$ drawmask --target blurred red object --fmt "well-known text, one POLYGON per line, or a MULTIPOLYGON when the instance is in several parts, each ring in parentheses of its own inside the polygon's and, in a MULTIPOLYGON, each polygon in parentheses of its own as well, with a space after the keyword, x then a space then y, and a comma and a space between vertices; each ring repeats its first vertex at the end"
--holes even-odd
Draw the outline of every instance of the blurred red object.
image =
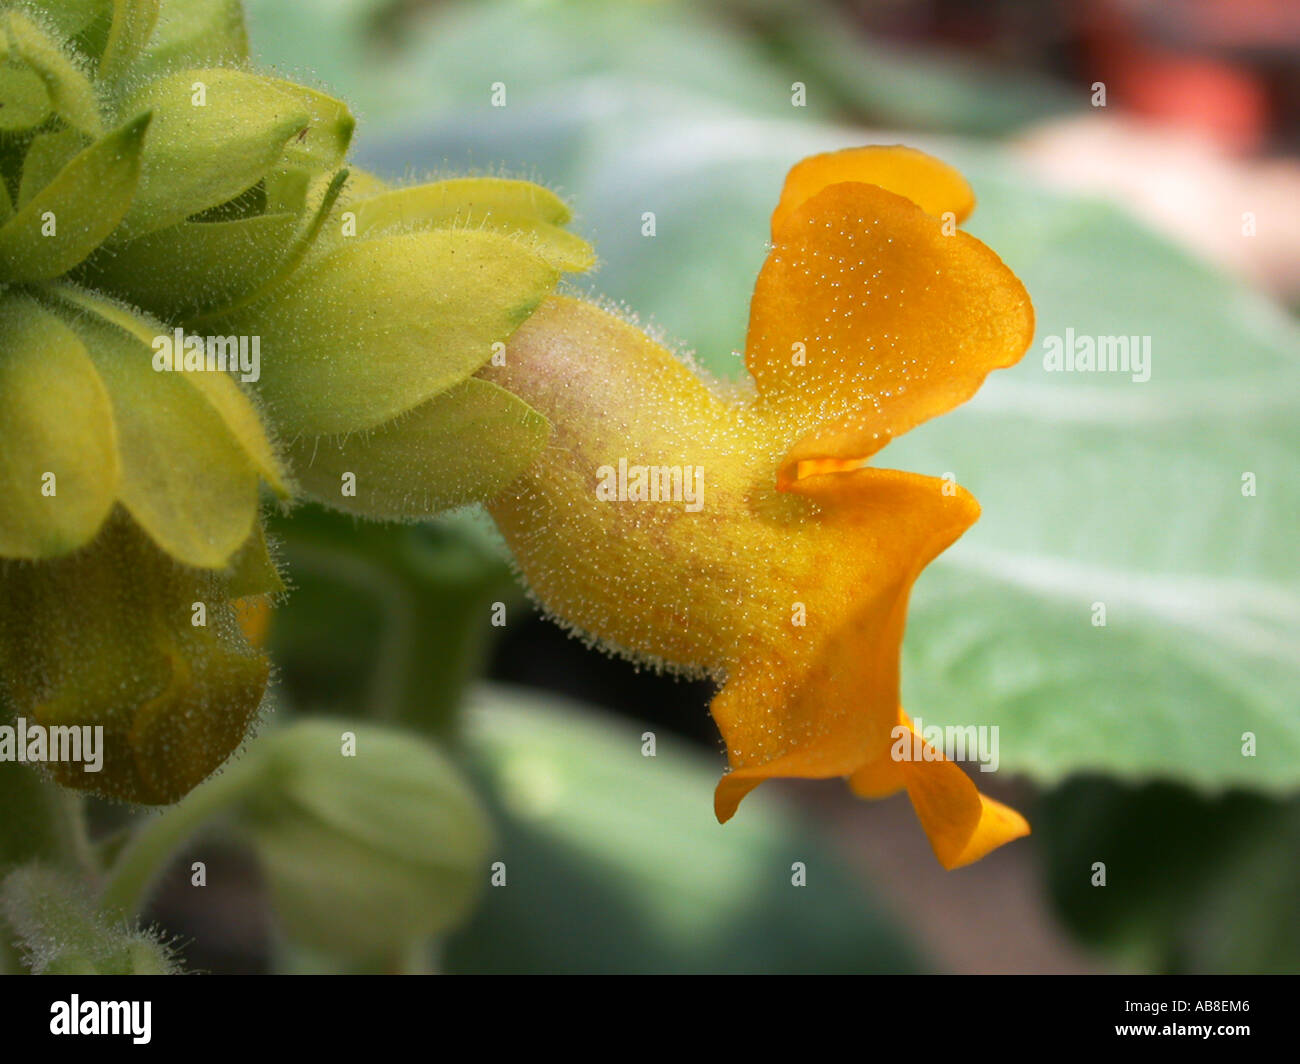
POLYGON ((1085 66, 1092 79, 1106 84, 1108 106, 1118 107, 1144 119, 1199 135, 1232 152, 1258 151, 1268 140, 1276 118, 1267 82, 1259 69, 1260 53, 1293 53, 1300 38, 1300 4, 1289 0, 1090 0, 1079 9, 1079 36, 1085 66))

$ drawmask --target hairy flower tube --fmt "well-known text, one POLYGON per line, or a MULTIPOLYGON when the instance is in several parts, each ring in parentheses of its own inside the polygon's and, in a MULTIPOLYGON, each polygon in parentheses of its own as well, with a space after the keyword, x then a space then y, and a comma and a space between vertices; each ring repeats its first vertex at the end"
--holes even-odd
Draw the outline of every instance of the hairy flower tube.
POLYGON ((489 366, 479 375, 522 397, 553 424, 553 436, 524 477, 488 505, 534 593, 560 622, 629 657, 721 679, 711 710, 725 740, 731 768, 716 789, 716 814, 725 822, 752 788, 771 777, 844 778, 862 796, 879 797, 905 788, 941 864, 954 869, 1029 831, 1020 814, 980 794, 960 767, 912 735, 899 703, 899 659, 908 595, 920 571, 977 519, 977 503, 948 481, 867 465, 867 460, 897 434, 968 399, 991 369, 1012 365, 1026 350, 1034 330, 1030 301, 1020 282, 990 249, 954 226, 974 206, 970 188, 953 169, 914 150, 884 147, 851 150, 807 159, 792 171, 772 220, 772 249, 755 284, 745 354, 754 387, 736 394, 701 379, 665 348, 614 314, 573 298, 548 299, 510 340, 504 366, 489 366))

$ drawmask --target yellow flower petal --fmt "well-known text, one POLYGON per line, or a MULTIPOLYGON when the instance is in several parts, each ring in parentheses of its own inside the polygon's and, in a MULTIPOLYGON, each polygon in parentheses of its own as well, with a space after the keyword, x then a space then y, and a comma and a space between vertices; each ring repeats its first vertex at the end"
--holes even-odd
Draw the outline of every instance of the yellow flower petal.
POLYGON ((851 182, 875 185, 908 199, 928 213, 938 216, 951 211, 957 223, 969 216, 975 205, 975 194, 959 171, 938 159, 912 148, 900 145, 872 145, 824 153, 806 158, 794 166, 787 176, 778 205, 772 216, 773 238, 802 204, 830 185, 851 182))

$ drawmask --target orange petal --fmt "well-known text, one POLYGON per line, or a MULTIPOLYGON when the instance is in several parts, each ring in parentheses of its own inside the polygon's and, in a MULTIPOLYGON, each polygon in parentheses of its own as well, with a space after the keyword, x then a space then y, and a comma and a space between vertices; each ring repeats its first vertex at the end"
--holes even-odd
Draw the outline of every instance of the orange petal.
MULTIPOLYGON (((1007 806, 981 794, 959 765, 946 759, 931 744, 917 742, 914 730, 911 750, 918 752, 924 749, 924 758, 896 761, 914 809, 940 863, 949 871, 980 859, 999 846, 1030 833, 1030 826, 1019 813, 1007 806)), ((856 779, 850 782, 858 790, 856 779)))
POLYGON ((793 628, 787 645, 761 648, 738 665, 710 708, 725 740, 733 771, 721 780, 715 793, 715 811, 720 821, 729 819, 744 796, 765 779, 776 777, 823 778, 849 775, 888 752, 891 731, 898 719, 899 657, 910 587, 925 565, 955 540, 978 516, 978 506, 969 494, 941 480, 898 471, 862 468, 850 472, 815 474, 797 482, 793 490, 821 504, 817 526, 802 530, 803 547, 824 557, 806 591, 806 626, 793 628))
MULTIPOLYGON (((906 786, 900 762, 890 755, 894 747, 892 743, 889 747, 880 751, 877 757, 858 768, 848 779, 849 786, 857 796, 866 799, 880 799, 893 795, 906 786)), ((911 721, 899 706, 896 723, 911 729, 911 721)))
POLYGON ((871 184, 836 184, 822 190, 791 214, 758 277, 752 301, 745 360, 757 383, 761 402, 782 414, 802 438, 781 463, 781 481, 789 481, 800 461, 864 459, 908 429, 969 399, 991 370, 1016 363, 1034 334, 1032 306, 1022 284, 989 248, 960 230, 945 236, 941 222, 906 199, 871 184))
POLYGON ((804 159, 790 170, 771 221, 774 241, 779 230, 802 204, 830 185, 847 182, 876 185, 910 200, 927 213, 938 216, 951 211, 958 223, 968 217, 975 205, 974 192, 959 171, 938 159, 912 148, 901 145, 871 145, 815 155, 804 159))

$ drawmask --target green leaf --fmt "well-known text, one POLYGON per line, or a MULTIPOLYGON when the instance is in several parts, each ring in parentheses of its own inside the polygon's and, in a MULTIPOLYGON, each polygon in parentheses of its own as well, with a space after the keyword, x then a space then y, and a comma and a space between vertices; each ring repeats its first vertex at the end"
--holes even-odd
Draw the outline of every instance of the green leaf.
POLYGON ((259 182, 283 157, 287 143, 310 124, 310 114, 300 101, 276 89, 272 80, 237 70, 212 68, 188 70, 158 79, 131 98, 122 111, 131 115, 151 109, 155 115, 144 153, 143 172, 139 191, 117 239, 124 240, 182 222, 185 218, 229 201, 259 182))
POLYGON ((500 806, 501 842, 488 859, 505 863, 506 884, 489 890, 477 919, 447 943, 443 966, 450 972, 717 973, 910 972, 918 965, 913 952, 820 833, 768 795, 753 796, 746 816, 720 827, 713 818, 712 792, 724 765, 660 731, 653 756, 643 756, 643 723, 603 718, 574 703, 489 687, 478 695, 465 716, 466 742, 500 806), (792 885, 793 862, 804 862, 807 886, 792 885))
MULTIPOLYGON (((202 396, 221 419, 226 429, 247 461, 260 477, 283 499, 291 493, 291 487, 256 407, 248 395, 228 373, 217 371, 187 371, 177 375, 202 396)), ((157 354, 159 337, 165 335, 172 339, 174 351, 175 330, 168 330, 159 322, 82 289, 66 285, 52 291, 52 295, 65 304, 83 308, 157 354)))
POLYGON ((789 50, 789 63, 808 81, 810 93, 832 96, 884 128, 940 130, 993 137, 1060 114, 1081 110, 1085 94, 1069 90, 1063 82, 1023 71, 1018 64, 973 63, 956 50, 904 46, 897 40, 875 40, 854 23, 851 13, 828 5, 792 5, 776 26, 782 45, 789 50))
POLYGON ((92 24, 101 21, 106 25, 111 21, 112 0, 25 0, 24 6, 40 10, 43 20, 50 24, 62 38, 74 38, 88 30, 92 24))
POLYGON ((554 287, 559 277, 555 268, 511 238, 487 231, 439 230, 356 241, 299 270, 264 303, 226 318, 223 328, 239 333, 260 334, 266 352, 259 389, 280 432, 287 437, 349 432, 381 425, 469 377, 492 356, 492 344, 504 341, 554 287))
POLYGON ((61 275, 85 259, 110 234, 129 209, 139 179, 141 154, 150 115, 145 113, 74 156, 64 169, 16 212, 0 229, 0 278, 17 281, 47 280, 61 275))
POLYGON ((0 883, 0 907, 17 932, 26 962, 34 974, 171 974, 180 971, 168 947, 147 931, 118 926, 96 911, 82 886, 64 875, 41 865, 28 865, 13 872, 0 883))
POLYGON ((528 468, 542 448, 550 431, 546 419, 512 394, 489 382, 470 378, 377 429, 340 438, 300 438, 290 447, 289 457, 301 488, 328 506, 376 519, 408 519, 426 517, 470 502, 483 501, 500 492, 528 468), (342 492, 346 472, 355 475, 354 495, 342 492))
POLYGON ((397 189, 363 200, 355 206, 357 237, 367 237, 397 230, 444 228, 488 228, 515 236, 557 268, 567 272, 583 272, 595 264, 594 250, 584 240, 560 227, 569 220, 569 210, 560 198, 532 182, 494 178, 462 178, 397 189))
MULTIPOLYGON (((400 116, 427 126, 431 115, 444 114, 468 126, 496 126, 527 105, 554 112, 559 101, 573 101, 570 91, 598 93, 603 105, 639 93, 662 110, 688 97, 706 111, 735 110, 772 115, 790 113, 793 75, 764 51, 739 42, 724 15, 699 4, 592 3, 587 0, 552 0, 544 4, 504 0, 477 0, 472 4, 442 5, 404 22, 373 18, 374 0, 303 7, 272 0, 253 0, 248 4, 256 54, 267 65, 289 66, 301 62, 305 40, 312 41, 317 73, 378 123, 400 116), (506 84, 507 107, 492 106, 492 82, 506 84), (595 89, 576 89, 584 80, 595 89)), ((799 115, 829 115, 838 101, 814 93, 799 115)))
POLYGON ((116 78, 124 74, 143 52, 150 38, 159 15, 160 0, 113 0, 113 16, 105 48, 99 64, 99 75, 105 78, 116 78))
POLYGON ((99 137, 103 130, 96 93, 88 74, 75 62, 36 24, 18 11, 9 11, 4 18, 3 29, 7 34, 11 55, 19 57, 38 75, 44 86, 51 106, 68 124, 92 137, 99 137))
POLYGON ((119 469, 113 417, 108 395, 81 341, 67 326, 28 298, 11 296, 0 302, 0 495, 6 502, 0 510, 0 556, 11 558, 45 558, 72 551, 92 539, 112 508, 117 493, 119 469))
POLYGON ((402 956, 412 944, 442 933, 459 922, 485 886, 490 828, 474 794, 439 749, 407 732, 343 720, 301 721, 262 739, 256 754, 275 765, 249 803, 242 821, 254 840, 280 921, 292 941, 381 967, 402 956), (345 754, 346 736, 352 736, 353 752, 345 754))
POLYGON ((248 39, 241 0, 161 0, 157 22, 143 59, 151 68, 162 69, 175 66, 200 67, 242 64, 248 57, 248 39))

